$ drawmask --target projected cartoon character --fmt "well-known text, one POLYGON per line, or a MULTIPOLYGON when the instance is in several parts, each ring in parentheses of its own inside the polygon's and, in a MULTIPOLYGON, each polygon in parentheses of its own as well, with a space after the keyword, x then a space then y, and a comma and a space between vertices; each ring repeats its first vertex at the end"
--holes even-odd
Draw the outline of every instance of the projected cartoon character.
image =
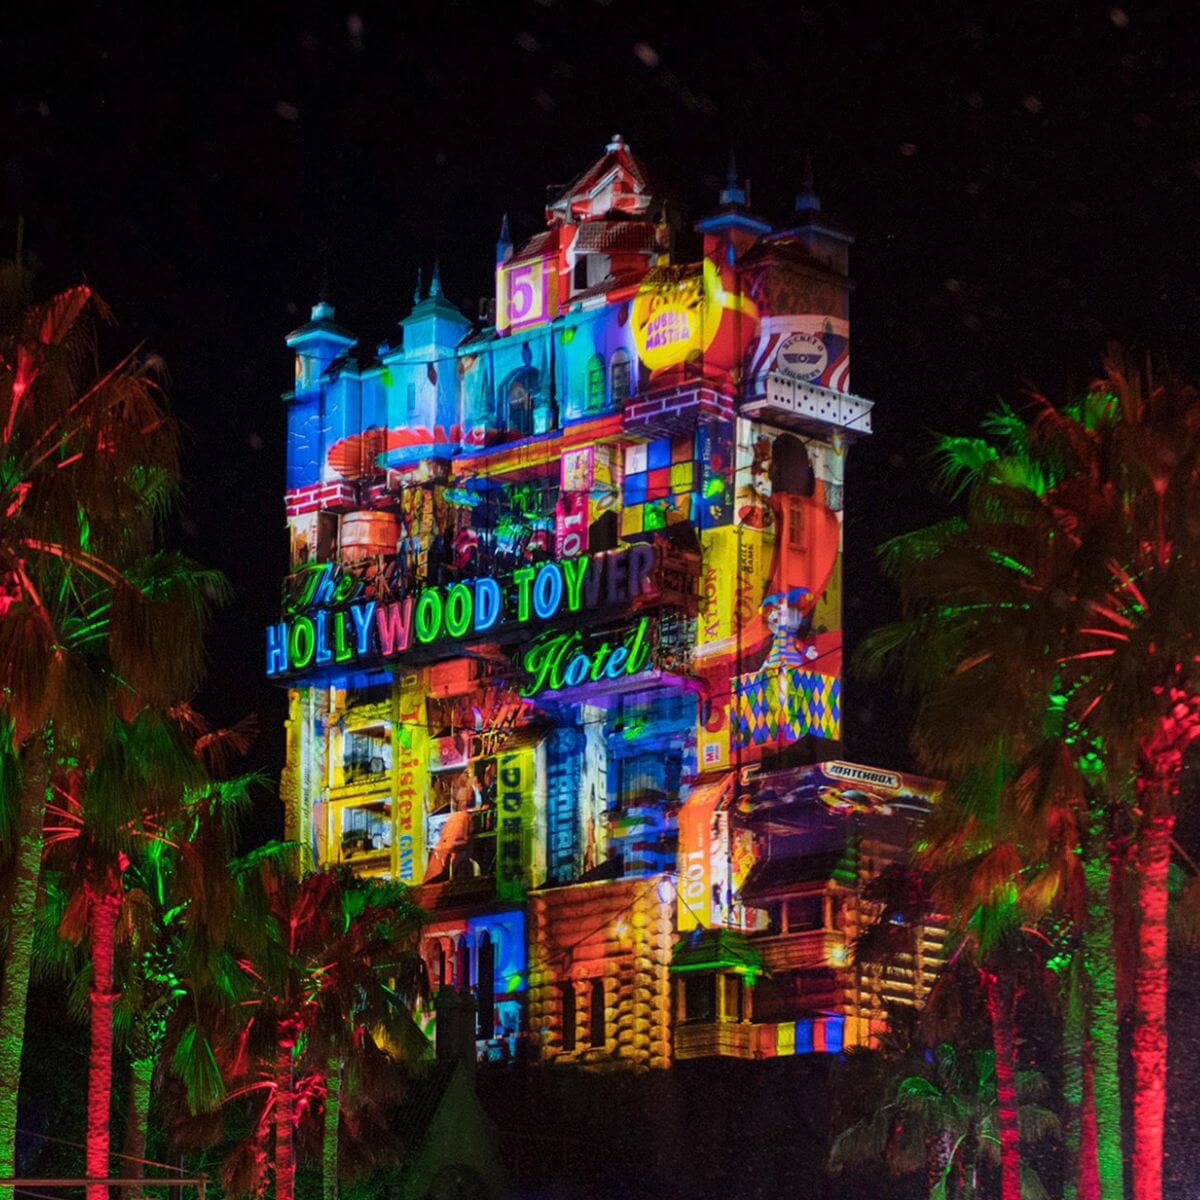
POLYGON ((765 589, 754 613, 743 608, 742 671, 798 666, 834 676, 840 672, 840 630, 836 612, 830 613, 829 628, 814 629, 814 616, 834 577, 841 545, 841 522, 831 503, 828 483, 816 475, 805 440, 793 434, 755 436, 736 503, 739 521, 749 536, 763 535, 772 548, 765 589))

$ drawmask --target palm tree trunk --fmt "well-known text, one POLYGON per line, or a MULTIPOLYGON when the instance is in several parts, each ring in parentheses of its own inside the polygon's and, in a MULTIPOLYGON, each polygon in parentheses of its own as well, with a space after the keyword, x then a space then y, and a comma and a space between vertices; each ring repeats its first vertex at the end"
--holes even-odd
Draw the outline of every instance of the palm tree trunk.
POLYGON ((1081 1116, 1081 1130, 1078 1195, 1080 1200, 1101 1200, 1101 1184, 1098 1167, 1097 1146, 1097 1127, 1093 1069, 1090 1046, 1085 1047, 1083 1104, 1081 1116))
POLYGON ((1107 842, 1107 811, 1102 799, 1098 798, 1089 803, 1088 829, 1083 840, 1083 872, 1085 888, 1086 918, 1083 931, 1088 1041, 1095 1123, 1096 1163, 1102 1200, 1124 1200, 1124 1159, 1122 1143, 1122 1109, 1119 1064, 1119 1026, 1116 959, 1111 889, 1114 866, 1107 842))
POLYGON ((34 919, 44 840, 44 818, 50 771, 48 748, 41 734, 28 743, 22 756, 23 783, 16 833, 16 855, 12 870, 8 911, 8 950, 0 983, 0 1178, 16 1175, 15 1148, 22 1049, 24 1044, 27 998, 33 945, 34 919))
POLYGON ((1167 1031, 1167 930, 1168 880, 1174 819, 1163 795, 1149 795, 1173 786, 1173 777, 1170 784, 1154 779, 1144 790, 1139 782, 1144 817, 1139 837, 1139 921, 1135 991, 1136 1014, 1132 1050, 1134 1073, 1133 1150, 1133 1200, 1162 1200, 1162 1165, 1166 1096, 1167 1031))
MULTIPOLYGON (((109 1174, 113 1041, 113 1011, 115 999, 113 984, 116 930, 121 904, 120 883, 110 879, 102 895, 93 899, 93 912, 91 924, 91 953, 93 973, 90 1001, 91 1024, 87 1104, 86 1171, 91 1179, 107 1178, 109 1174)), ((107 1200, 109 1190, 104 1184, 87 1188, 87 1200, 107 1200)))
MULTIPOLYGON (((132 1178, 141 1178, 144 1174, 144 1160, 146 1152, 149 1110, 154 1069, 154 1058, 148 1056, 131 1061, 129 1103, 123 1149, 125 1160, 122 1173, 132 1178)), ((144 1191, 139 1187, 126 1189, 126 1200, 139 1200, 144 1191)))
POLYGON ((339 1059, 333 1057, 329 1063, 326 1078, 326 1097, 323 1134, 323 1200, 337 1200, 338 1191, 340 1099, 342 1065, 339 1059))
POLYGON ((1081 1144, 1084 1091, 1085 1027, 1079 955, 1074 954, 1063 978, 1064 998, 1062 1045, 1062 1094, 1064 1111, 1063 1140, 1065 1155, 1063 1190, 1063 1200, 1079 1200, 1082 1163, 1081 1144))
POLYGON ((997 1125, 999 1134, 1001 1162, 1001 1200, 1021 1200, 1021 1168, 1016 1085, 1016 1035, 1012 1007, 1011 987, 993 971, 985 969, 982 973, 992 1027, 995 1064, 997 1103, 997 1125))
POLYGON ((292 1072, 293 1062, 293 1043, 291 1037, 282 1037, 277 1044, 275 1078, 275 1174, 276 1200, 294 1200, 295 1171, 292 1120, 292 1114, 294 1105, 292 1072))

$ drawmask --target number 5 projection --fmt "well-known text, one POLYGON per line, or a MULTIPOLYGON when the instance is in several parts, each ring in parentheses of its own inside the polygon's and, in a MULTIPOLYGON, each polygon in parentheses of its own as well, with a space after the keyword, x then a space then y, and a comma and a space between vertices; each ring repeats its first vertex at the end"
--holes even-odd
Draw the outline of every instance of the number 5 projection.
POLYGON ((554 259, 548 258, 507 265, 501 270, 500 303, 497 326, 502 331, 517 330, 541 323, 556 315, 557 301, 557 273, 554 259))

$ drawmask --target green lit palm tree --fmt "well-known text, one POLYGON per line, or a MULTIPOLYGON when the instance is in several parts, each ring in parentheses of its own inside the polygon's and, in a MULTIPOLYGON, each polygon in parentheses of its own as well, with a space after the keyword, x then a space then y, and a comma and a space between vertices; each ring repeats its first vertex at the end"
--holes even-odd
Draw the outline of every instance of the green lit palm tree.
POLYGON ((187 989, 182 981, 208 978, 226 933, 236 896, 228 868, 234 859, 237 817, 245 808, 256 779, 253 775, 228 776, 230 758, 242 755, 248 747, 251 725, 246 721, 230 729, 213 729, 189 705, 174 705, 171 716, 206 773, 203 786, 187 788, 181 808, 166 826, 165 836, 140 840, 124 874, 126 912, 130 913, 128 954, 115 1016, 130 1048, 130 1084, 124 1148, 128 1173, 140 1177, 146 1146, 152 1094, 170 1021, 187 989))
MULTIPOLYGON (((925 1171, 930 1179, 930 1200, 971 1200, 984 1192, 981 1174, 998 1168, 1001 1154, 997 1071, 991 1051, 964 1053, 944 1042, 928 1053, 917 1071, 901 1071, 888 1086, 880 1104, 866 1116, 840 1133, 832 1145, 829 1162, 835 1172, 851 1165, 881 1163, 895 1176, 925 1171)), ((1058 1116, 1037 1103, 1045 1094, 1045 1082, 1036 1072, 1019 1072, 1014 1081, 1021 1138, 1031 1144, 1058 1134, 1058 1116)), ((1033 1168, 1022 1166, 1022 1194, 1029 1200, 1044 1198, 1046 1194, 1033 1168)))
POLYGON ((885 562, 901 588, 905 621, 875 636, 873 654, 894 657, 919 695, 916 741, 932 768, 955 774, 977 762, 978 749, 1044 729, 1048 712, 1059 709, 1064 741, 1074 747, 1079 776, 1093 782, 1082 793, 1088 923, 1085 929, 1103 1195, 1110 1200, 1122 1191, 1113 983, 1105 836, 1114 809, 1132 792, 1140 877, 1134 1076, 1133 1162, 1136 1200, 1159 1200, 1166 1068, 1166 902, 1175 795, 1183 754, 1200 732, 1195 666, 1200 644, 1200 529, 1193 518, 1200 500, 1200 402, 1194 389, 1171 381, 1159 386, 1112 363, 1106 376, 1077 404, 1058 410, 1045 403, 1028 419, 1005 409, 988 422, 984 438, 950 440, 942 447, 946 478, 966 491, 965 515, 901 539, 885 550, 885 562))

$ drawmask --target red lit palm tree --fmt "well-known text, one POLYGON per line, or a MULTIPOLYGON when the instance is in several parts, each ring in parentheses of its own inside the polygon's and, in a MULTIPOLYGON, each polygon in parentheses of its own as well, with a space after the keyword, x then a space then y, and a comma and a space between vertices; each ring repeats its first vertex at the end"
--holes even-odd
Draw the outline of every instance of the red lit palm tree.
POLYGON ((223 1005, 206 1004, 198 1021, 181 1022, 175 1033, 175 1066, 184 1079, 194 1112, 242 1098, 259 1097, 251 1136, 226 1162, 226 1180, 237 1191, 261 1187, 273 1160, 276 1200, 293 1200, 295 1188, 295 1129, 320 1111, 330 1072, 349 1059, 356 1064, 389 1056, 389 1042, 409 1028, 408 1001, 420 968, 415 946, 420 917, 403 885, 356 877, 346 869, 324 871, 298 878, 294 870, 299 849, 270 846, 242 860, 236 869, 240 899, 230 927, 229 945, 236 958, 223 1005), (212 1077, 211 1064, 219 1062, 223 1080, 212 1077))
MULTIPOLYGON (((1051 706, 1060 706, 1081 758, 1100 758, 1100 810, 1089 814, 1089 914, 1098 907, 1105 808, 1121 802, 1127 779, 1136 781, 1135 828, 1139 877, 1138 961, 1135 986, 1133 1166, 1136 1200, 1160 1200, 1166 1052, 1166 889, 1177 787, 1183 755, 1200 732, 1196 674, 1200 640, 1200 529, 1194 515, 1200 505, 1200 400, 1194 388, 1169 380, 1160 383, 1115 363, 1082 401, 1060 411, 1043 402, 1028 420, 1005 410, 989 423, 988 438, 951 442, 952 475, 966 480, 967 514, 903 540, 891 549, 890 567, 900 583, 907 622, 878 641, 877 648, 899 647, 910 681, 927 690, 918 712, 917 741, 932 763, 952 771, 973 758, 972 739, 985 745, 1040 726, 1051 706), (959 718, 970 711, 970 729, 959 718)), ((1103 1071, 1112 1110, 1099 1108, 1102 1188, 1107 1200, 1122 1194, 1115 1061, 1102 1060, 1094 1009, 1092 1029, 1098 1100, 1103 1071)), ((1112 947, 1102 947, 1107 963, 1089 956, 1090 994, 1108 1003, 1112 947)), ((1089 927, 1085 938, 1093 952, 1100 932, 1089 927)))
MULTIPOLYGON (((125 875, 135 857, 146 851, 140 843, 169 841, 170 823, 178 818, 189 796, 204 787, 201 765, 167 716, 146 708, 129 721, 114 720, 101 751, 88 766, 67 772, 47 810, 46 838, 47 856, 69 898, 58 932, 69 941, 86 947, 88 956, 90 1036, 87 1106, 86 1169, 90 1178, 105 1178, 109 1169, 114 1023, 114 1013, 118 1000, 118 944, 139 916, 139 895, 128 887, 125 875)), ((90 1188, 89 1200, 105 1200, 105 1187, 90 1188)))
POLYGON ((0 993, 0 1176, 12 1176, 15 1126, 45 807, 52 778, 62 762, 91 753, 103 738, 113 701, 113 677, 146 704, 190 692, 203 659, 186 604, 172 611, 178 624, 147 619, 150 593, 128 576, 153 546, 155 529, 177 475, 177 432, 145 363, 131 356, 108 370, 98 366, 94 319, 106 311, 88 286, 75 287, 43 303, 31 300, 28 275, 17 265, 0 268, 0 738, 16 769, 0 781, 0 800, 13 833, 7 913, 8 935, 0 993))

